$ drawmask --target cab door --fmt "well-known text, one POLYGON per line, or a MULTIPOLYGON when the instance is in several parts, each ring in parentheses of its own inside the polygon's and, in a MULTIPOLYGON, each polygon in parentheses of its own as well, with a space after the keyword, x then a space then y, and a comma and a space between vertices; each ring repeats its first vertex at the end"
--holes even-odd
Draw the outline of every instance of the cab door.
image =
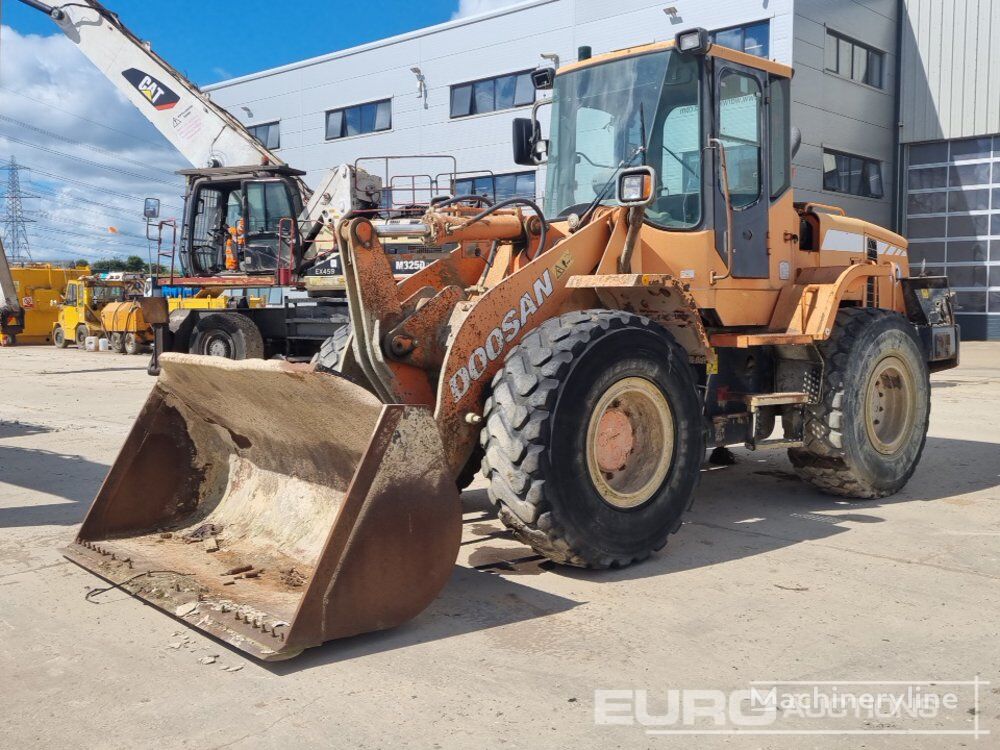
POLYGON ((81 284, 74 282, 67 285, 65 298, 60 310, 59 317, 60 325, 66 333, 67 339, 71 342, 75 334, 75 328, 79 323, 78 306, 80 303, 80 298, 81 284))
POLYGON ((247 272, 272 272, 283 269, 294 269, 298 266, 299 250, 299 237, 297 218, 300 208, 288 183, 280 179, 248 180, 241 183, 244 205, 244 257, 241 263, 241 269, 247 272))
MULTIPOLYGON (((769 274, 767 236, 769 219, 768 162, 763 146, 766 142, 765 92, 768 74, 718 58, 714 75, 715 93, 715 135, 724 145, 733 215, 733 235, 734 259, 731 271, 733 278, 767 278, 769 274)), ((718 247, 726 251, 727 216, 719 164, 720 155, 716 151, 715 222, 718 247)))

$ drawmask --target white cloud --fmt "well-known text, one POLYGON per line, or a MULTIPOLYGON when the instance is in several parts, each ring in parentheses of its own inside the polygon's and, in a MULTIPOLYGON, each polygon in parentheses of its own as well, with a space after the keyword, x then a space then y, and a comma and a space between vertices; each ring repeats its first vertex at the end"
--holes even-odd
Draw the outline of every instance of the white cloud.
POLYGON ((477 15, 502 8, 517 4, 524 0, 459 0, 459 4, 457 10, 452 14, 452 19, 462 18, 477 15))
MULTIPOLYGON (((34 259, 65 260, 74 257, 147 254, 141 198, 148 196, 162 199, 165 215, 177 215, 182 201, 183 179, 171 173, 189 165, 180 155, 70 41, 61 35, 22 35, 5 25, 0 33, 0 164, 5 164, 12 155, 32 172, 22 172, 24 187, 40 197, 26 201, 26 207, 36 211, 38 222, 28 229, 34 259), (117 227, 118 234, 109 233, 107 227, 117 227)), ((6 192, 6 184, 0 181, 0 193, 6 192)))

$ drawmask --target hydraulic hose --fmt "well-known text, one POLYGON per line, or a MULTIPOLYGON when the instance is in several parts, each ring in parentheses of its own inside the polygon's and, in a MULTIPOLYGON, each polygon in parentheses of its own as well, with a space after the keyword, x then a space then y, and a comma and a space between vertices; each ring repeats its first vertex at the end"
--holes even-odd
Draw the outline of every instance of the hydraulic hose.
POLYGON ((536 214, 540 222, 540 227, 538 249, 534 255, 528 255, 529 260, 534 260, 540 252, 544 250, 548 227, 548 223, 538 205, 533 201, 527 198, 519 197, 514 197, 500 202, 490 206, 485 210, 474 216, 465 223, 466 227, 476 223, 484 219, 498 210, 513 205, 523 205, 532 209, 536 214))

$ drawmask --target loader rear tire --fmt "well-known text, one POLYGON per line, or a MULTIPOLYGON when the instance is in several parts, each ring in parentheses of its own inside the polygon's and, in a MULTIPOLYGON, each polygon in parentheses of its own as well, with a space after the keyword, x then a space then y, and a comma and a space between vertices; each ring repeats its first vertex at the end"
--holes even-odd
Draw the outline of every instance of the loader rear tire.
POLYGON ((86 346, 86 339, 89 335, 89 331, 87 327, 83 325, 79 325, 76 329, 75 334, 75 341, 77 348, 81 351, 85 350, 86 346))
POLYGON ((256 325, 246 316, 236 313, 212 313, 199 318, 195 325, 191 340, 189 351, 193 354, 222 357, 234 360, 264 358, 264 346, 261 334, 256 325))
POLYGON ((52 338, 53 345, 58 349, 65 349, 69 345, 66 339, 65 332, 61 326, 56 326, 53 331, 52 338))
POLYGON ((805 409, 804 447, 789 449, 789 457, 799 477, 826 493, 854 499, 884 498, 901 490, 917 468, 925 443, 930 413, 929 371, 915 330, 899 313, 869 308, 848 308, 839 312, 833 332, 818 348, 826 364, 821 402, 805 409))
POLYGON ((110 346, 113 351, 122 355, 125 352, 124 337, 122 333, 118 332, 110 333, 110 346))
POLYGON ((623 566, 644 559, 665 545, 669 535, 677 530, 697 484, 704 446, 700 401, 686 353, 666 330, 646 318, 613 310, 586 310, 548 319, 513 349, 495 378, 486 406, 482 442, 486 454, 482 464, 489 483, 489 494, 502 521, 523 541, 555 562, 583 567, 602 568, 623 566))

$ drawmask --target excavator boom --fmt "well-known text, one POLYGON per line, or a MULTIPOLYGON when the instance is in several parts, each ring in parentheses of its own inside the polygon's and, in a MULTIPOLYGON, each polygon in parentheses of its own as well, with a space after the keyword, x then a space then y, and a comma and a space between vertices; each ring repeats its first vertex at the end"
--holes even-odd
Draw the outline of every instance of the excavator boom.
MULTIPOLYGON (((283 161, 259 142, 238 120, 200 91, 198 87, 153 51, 150 44, 140 39, 122 23, 118 16, 95 0, 77 0, 63 5, 51 6, 36 0, 20 0, 25 4, 48 14, 59 28, 194 167, 214 167, 263 164, 282 165, 283 161)), ((303 195, 309 197, 303 184, 303 195)))

